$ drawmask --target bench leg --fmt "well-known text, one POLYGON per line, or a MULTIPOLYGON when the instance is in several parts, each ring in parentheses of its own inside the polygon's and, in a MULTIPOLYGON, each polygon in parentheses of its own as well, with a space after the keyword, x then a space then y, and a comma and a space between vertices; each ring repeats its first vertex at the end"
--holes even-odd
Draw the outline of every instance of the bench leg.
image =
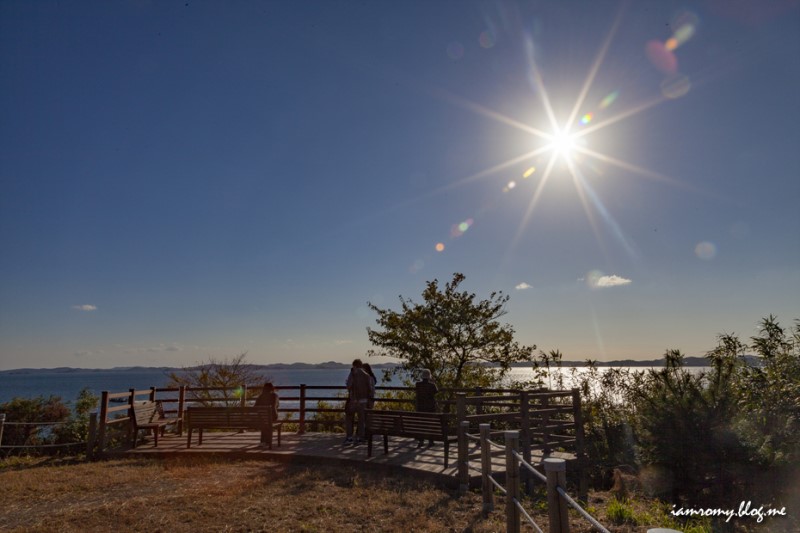
POLYGON ((372 456, 372 452, 373 442, 372 435, 371 433, 367 433, 366 437, 367 443, 367 453, 368 451, 367 457, 371 457, 372 456))
POLYGON ((388 435, 383 435, 384 454, 387 455, 388 455, 388 435))
POLYGON ((153 430, 152 431, 154 436, 154 447, 158 447, 158 444, 159 434, 161 432, 163 436, 163 427, 159 432, 160 428, 156 427, 151 429, 153 430))
POLYGON ((192 428, 190 427, 187 432, 188 437, 187 438, 187 449, 190 448, 191 442, 192 432, 192 428))

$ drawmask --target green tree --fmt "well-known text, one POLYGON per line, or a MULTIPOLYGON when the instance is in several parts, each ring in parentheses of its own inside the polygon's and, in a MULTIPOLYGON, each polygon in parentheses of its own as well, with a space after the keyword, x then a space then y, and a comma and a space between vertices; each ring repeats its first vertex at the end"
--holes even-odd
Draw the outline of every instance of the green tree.
MULTIPOLYGON (((29 423, 34 424, 39 423, 62 422, 70 416, 70 409, 64 404, 59 396, 52 395, 47 398, 40 396, 33 398, 26 398, 16 397, 7 402, 0 404, 0 412, 6 413, 6 422, 15 423, 29 423)), ((28 425, 13 425, 7 424, 4 428, 2 445, 29 445, 44 444, 48 426, 28 425)))
POLYGON ((492 292, 487 300, 476 300, 476 294, 458 290, 466 276, 456 272, 442 291, 436 279, 428 282, 422 294, 423 304, 400 296, 401 310, 382 309, 371 303, 367 305, 379 315, 376 321, 381 329, 367 328, 369 340, 376 348, 368 351, 368 356, 386 356, 400 359, 402 363, 391 372, 408 384, 414 381, 420 368, 429 368, 440 387, 451 388, 480 386, 485 387, 497 385, 513 363, 531 360, 535 346, 525 346, 515 342, 513 326, 499 323, 498 319, 506 314, 505 305, 509 298, 500 292, 492 292))
POLYGON ((187 394, 187 399, 205 405, 233 405, 241 401, 244 385, 254 392, 254 396, 258 395, 261 386, 266 382, 271 382, 271 378, 267 376, 257 367, 246 360, 247 353, 245 352, 236 356, 222 359, 210 358, 207 362, 184 368, 177 372, 170 372, 168 376, 169 380, 168 387, 174 387, 185 386, 191 389, 204 389, 202 390, 190 390, 187 394))

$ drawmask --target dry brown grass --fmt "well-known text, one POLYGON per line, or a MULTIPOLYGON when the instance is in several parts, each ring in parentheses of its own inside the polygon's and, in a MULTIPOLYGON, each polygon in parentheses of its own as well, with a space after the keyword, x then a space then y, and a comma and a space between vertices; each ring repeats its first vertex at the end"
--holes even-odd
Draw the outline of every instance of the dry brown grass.
POLYGON ((353 469, 280 464, 260 461, 166 460, 161 461, 129 459, 94 463, 55 464, 44 462, 5 467, 0 474, 0 528, 7 531, 334 531, 500 531, 505 529, 502 513, 497 513, 485 520, 481 516, 480 494, 457 495, 452 491, 403 477, 353 469))
MULTIPOLYGON (((414 479, 408 474, 389 474, 360 467, 334 467, 220 459, 174 458, 165 460, 143 459, 112 460, 93 463, 65 460, 29 459, 0 461, 0 531, 18 532, 127 531, 201 532, 236 531, 304 532, 494 532, 505 531, 505 504, 498 496, 496 510, 485 518, 481 515, 482 499, 479 491, 460 495, 452 490, 414 479)), ((592 493, 588 509, 614 533, 645 533, 649 526, 627 524, 615 525, 605 511, 610 493, 592 493)), ((546 511, 542 500, 526 500, 525 505, 543 531, 547 531, 546 511)), ((571 531, 578 533, 591 530, 586 522, 575 515, 571 517, 571 531)), ((647 513, 649 502, 639 501, 634 513, 647 513)), ((532 530, 523 523, 523 532, 532 530)), ((664 524, 648 523, 650 527, 664 524)))

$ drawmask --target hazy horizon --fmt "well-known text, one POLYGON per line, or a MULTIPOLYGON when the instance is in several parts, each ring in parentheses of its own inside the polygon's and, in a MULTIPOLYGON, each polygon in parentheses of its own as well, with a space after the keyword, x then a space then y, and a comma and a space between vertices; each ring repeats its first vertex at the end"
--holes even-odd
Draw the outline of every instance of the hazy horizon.
POLYGON ((717 333, 735 333, 748 342, 761 318, 774 313, 785 328, 800 316, 800 132, 800 6, 793 0, 754 2, 603 1, 271 2, 30 2, 9 0, 0 5, 0 272, 0 368, 184 366, 246 352, 252 364, 349 361, 370 349, 365 328, 376 325, 367 303, 398 309, 400 295, 418 301, 427 281, 465 274, 463 288, 484 299, 495 290, 511 295, 503 321, 515 326, 517 341, 547 351, 559 349, 567 360, 659 359, 668 348, 699 357, 715 347, 717 333))

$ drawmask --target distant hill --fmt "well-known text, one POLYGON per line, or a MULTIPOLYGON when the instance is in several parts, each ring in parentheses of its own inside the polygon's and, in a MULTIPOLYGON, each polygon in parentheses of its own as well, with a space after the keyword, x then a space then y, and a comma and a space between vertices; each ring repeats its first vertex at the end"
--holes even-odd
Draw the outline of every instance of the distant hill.
MULTIPOLYGON (((67 367, 47 368, 25 368, 6 370, 0 370, 0 374, 62 374, 78 372, 127 372, 160 371, 164 372, 188 370, 194 367, 153 367, 132 366, 128 367, 116 367, 109 369, 92 369, 67 367)), ((350 364, 331 361, 320 363, 305 363, 301 362, 289 363, 277 363, 264 365, 252 364, 253 369, 264 371, 273 370, 307 370, 320 369, 341 370, 350 368, 350 364)), ((664 367, 664 359, 642 360, 623 359, 625 360, 596 361, 597 367, 664 367)), ((684 367, 705 367, 710 366, 707 357, 692 357, 684 358, 684 367)), ((587 367, 586 361, 562 361, 561 367, 587 367)), ((760 366, 761 360, 758 356, 746 355, 745 359, 750 366, 760 366)), ((395 363, 379 363, 370 365, 375 369, 382 369, 391 368, 398 365, 395 363)), ((512 367, 530 367, 532 363, 515 363, 512 367)))

